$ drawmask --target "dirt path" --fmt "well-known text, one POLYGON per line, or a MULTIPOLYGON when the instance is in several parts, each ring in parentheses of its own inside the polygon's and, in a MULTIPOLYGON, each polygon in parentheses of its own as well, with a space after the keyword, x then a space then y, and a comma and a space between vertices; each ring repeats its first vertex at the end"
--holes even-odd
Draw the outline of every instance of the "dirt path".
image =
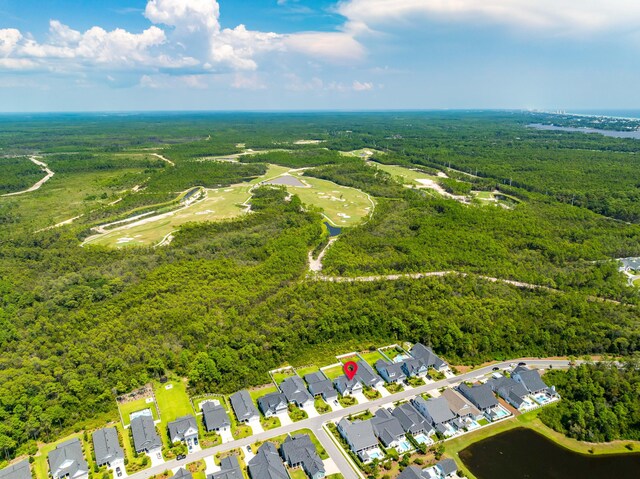
POLYGON ((172 166, 175 166, 175 163, 172 161, 161 155, 157 153, 152 153, 152 156, 154 156, 166 162, 172 166))
POLYGON ((35 164, 41 167, 42 171, 46 173, 46 176, 42 179, 29 188, 25 190, 17 192, 9 193, 0 196, 7 197, 12 196, 19 195, 37 190, 55 174, 52 170, 49 169, 47 164, 41 161, 37 160, 35 156, 32 156, 28 159, 35 164))
POLYGON ((312 253, 313 252, 309 252, 309 270, 312 272, 317 272, 321 271, 322 267, 322 260, 326 252, 331 245, 339 238, 334 237, 330 238, 327 244, 319 254, 317 258, 313 260, 312 253))
POLYGON ((85 216, 82 214, 63 221, 54 225, 49 226, 36 231, 34 232, 36 233, 53 229, 69 224, 73 223, 75 220, 85 216))

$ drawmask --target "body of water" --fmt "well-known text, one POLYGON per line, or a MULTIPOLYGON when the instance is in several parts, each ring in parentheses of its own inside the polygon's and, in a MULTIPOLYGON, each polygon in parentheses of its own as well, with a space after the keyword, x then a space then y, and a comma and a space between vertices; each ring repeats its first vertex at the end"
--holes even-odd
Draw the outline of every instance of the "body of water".
POLYGON ((540 130, 562 131, 569 132, 591 133, 595 133, 610 137, 623 138, 640 139, 640 131, 617 131, 588 128, 564 127, 552 125, 534 124, 529 124, 528 127, 540 130))
POLYGON ((640 110, 580 110, 576 111, 568 112, 568 114, 572 114, 592 116, 599 116, 619 118, 640 119, 640 110))
POLYGON ((562 447, 544 436, 526 428, 518 428, 497 435, 473 444, 460 452, 459 456, 465 464, 478 479, 494 479, 498 478, 521 479, 576 479, 599 478, 632 479, 640 479, 640 453, 595 456, 578 454, 562 447))
POLYGON ((333 226, 329 223, 325 221, 324 223, 328 230, 330 238, 331 237, 338 236, 341 232, 341 228, 333 226))

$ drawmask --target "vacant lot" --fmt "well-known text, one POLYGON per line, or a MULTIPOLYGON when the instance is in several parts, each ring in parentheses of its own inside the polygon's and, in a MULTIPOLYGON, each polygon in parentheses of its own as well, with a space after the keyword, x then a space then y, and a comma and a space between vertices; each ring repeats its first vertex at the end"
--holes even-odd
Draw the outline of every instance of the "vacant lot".
POLYGON ((167 423, 176 419, 176 418, 194 413, 190 403, 186 390, 186 383, 182 380, 175 380, 162 384, 155 384, 154 391, 160 412, 161 416, 162 424, 166 425, 167 423))

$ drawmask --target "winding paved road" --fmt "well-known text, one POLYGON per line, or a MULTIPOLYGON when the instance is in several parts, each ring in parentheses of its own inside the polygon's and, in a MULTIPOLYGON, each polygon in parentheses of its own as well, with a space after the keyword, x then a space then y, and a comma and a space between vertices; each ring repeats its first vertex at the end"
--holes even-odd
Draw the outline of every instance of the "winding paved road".
POLYGON ((512 363, 524 362, 528 365, 546 369, 551 365, 555 368, 566 368, 570 366, 569 360, 552 360, 530 359, 525 358, 495 363, 460 375, 396 393, 392 395, 321 415, 247 437, 189 454, 183 461, 172 460, 128 476, 133 479, 146 479, 170 469, 173 469, 218 453, 238 448, 244 448, 248 445, 302 429, 309 429, 313 431, 322 445, 341 471, 345 479, 363 479, 362 475, 351 466, 349 462, 323 428, 323 424, 352 414, 356 414, 369 409, 376 409, 384 405, 389 404, 461 382, 473 379, 491 372, 495 367, 506 368, 512 363))

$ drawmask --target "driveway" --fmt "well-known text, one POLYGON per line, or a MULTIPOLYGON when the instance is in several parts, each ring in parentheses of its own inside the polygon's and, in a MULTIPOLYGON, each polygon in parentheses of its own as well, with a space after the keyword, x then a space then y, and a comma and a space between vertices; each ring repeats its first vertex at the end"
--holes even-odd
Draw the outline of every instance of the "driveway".
POLYGON ((222 441, 222 443, 225 443, 233 441, 233 436, 230 430, 226 431, 221 431, 220 434, 222 441))
POLYGON ((212 474, 219 471, 220 467, 215 464, 214 456, 208 456, 204 458, 205 466, 206 466, 205 470, 205 474, 208 475, 212 474))
POLYGON ((113 478, 116 479, 123 479, 127 477, 128 477, 124 463, 124 461, 116 461, 112 464, 111 468, 113 473, 113 478), (121 472, 121 476, 119 478, 115 469, 119 468, 121 472))
POLYGON ((151 463, 151 467, 158 466, 164 464, 164 458, 163 460, 161 449, 156 449, 149 451, 147 454, 150 459, 151 463))
POLYGON ((326 476, 328 476, 334 474, 341 474, 341 472, 335 463, 331 458, 323 460, 326 476))
POLYGON ((261 424, 260 420, 259 419, 257 420, 249 421, 247 424, 250 426, 254 435, 257 434, 265 432, 264 429, 261 424))
POLYGON ((282 413, 279 413, 275 415, 280 419, 281 426, 284 426, 291 425, 293 422, 290 417, 287 411, 282 413))
POLYGON ((380 392, 382 398, 383 397, 387 397, 391 395, 391 393, 386 389, 387 388, 383 386, 379 388, 376 388, 376 390, 380 392))
POLYGON ((309 418, 314 418, 319 416, 319 414, 315 408, 315 407, 312 403, 312 405, 302 408, 307 414, 309 418))
POLYGON ((354 393, 353 396, 358 402, 358 404, 363 404, 368 402, 368 400, 361 391, 357 393, 354 393))

